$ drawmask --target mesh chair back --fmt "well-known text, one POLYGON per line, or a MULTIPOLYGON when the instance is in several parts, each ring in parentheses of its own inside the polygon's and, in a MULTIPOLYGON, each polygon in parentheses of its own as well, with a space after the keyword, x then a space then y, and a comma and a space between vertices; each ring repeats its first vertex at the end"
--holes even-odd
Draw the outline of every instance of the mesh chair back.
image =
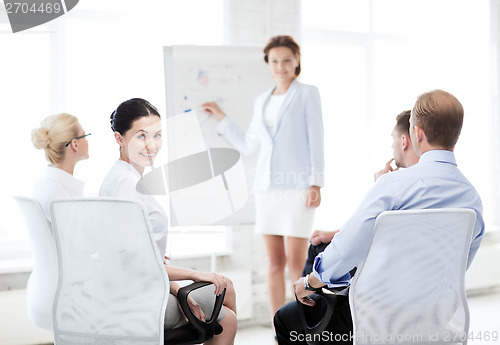
POLYGON ((359 268, 352 283, 350 294, 350 301, 354 330, 354 344, 456 344, 465 344, 469 326, 469 314, 464 285, 464 277, 469 249, 476 216, 474 210, 464 209, 390 211, 381 213, 377 218, 374 226, 372 241, 365 261, 359 268))
POLYGON ((32 323, 42 328, 52 331, 52 306, 57 285, 57 267, 56 250, 53 236, 50 224, 47 220, 38 201, 27 197, 15 196, 14 198, 18 206, 25 221, 29 234, 33 251, 33 269, 27 284, 27 306, 28 316, 32 323))
POLYGON ((55 345, 76 344, 102 344, 153 345, 163 344, 164 318, 169 288, 168 278, 152 234, 146 211, 138 201, 106 198, 74 198, 57 200, 51 204, 51 212, 58 256, 59 278, 53 312, 55 345))

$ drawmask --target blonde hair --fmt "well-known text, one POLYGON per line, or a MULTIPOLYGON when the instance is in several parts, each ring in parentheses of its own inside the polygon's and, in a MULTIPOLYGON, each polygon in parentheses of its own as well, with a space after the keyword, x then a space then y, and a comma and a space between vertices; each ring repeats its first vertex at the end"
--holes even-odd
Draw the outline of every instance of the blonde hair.
POLYGON ((53 115, 46 118, 41 122, 40 128, 33 129, 31 134, 34 147, 38 149, 44 149, 46 158, 51 164, 58 164, 63 160, 65 151, 65 145, 73 138, 78 137, 78 120, 75 116, 65 113, 60 113, 62 114, 53 115))

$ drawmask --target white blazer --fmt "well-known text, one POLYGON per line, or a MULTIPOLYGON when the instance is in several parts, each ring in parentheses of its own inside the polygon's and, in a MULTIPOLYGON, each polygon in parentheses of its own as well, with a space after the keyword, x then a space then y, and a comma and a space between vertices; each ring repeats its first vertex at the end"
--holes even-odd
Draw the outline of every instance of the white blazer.
POLYGON ((284 189, 308 188, 312 186, 324 186, 324 137, 320 96, 318 90, 315 86, 303 84, 294 79, 288 90, 286 97, 279 111, 275 133, 272 137, 264 123, 264 109, 275 87, 273 87, 257 97, 254 104, 254 112, 247 132, 244 134, 237 128, 236 124, 227 117, 222 120, 218 127, 218 131, 244 155, 252 153, 260 144, 260 153, 257 163, 254 187, 255 191, 264 191, 271 187, 284 189))

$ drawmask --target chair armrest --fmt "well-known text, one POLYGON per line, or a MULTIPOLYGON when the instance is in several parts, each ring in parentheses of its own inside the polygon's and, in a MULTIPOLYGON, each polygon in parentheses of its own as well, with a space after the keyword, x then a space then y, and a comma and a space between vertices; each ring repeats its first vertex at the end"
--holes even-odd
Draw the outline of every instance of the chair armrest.
POLYGON ((196 282, 179 289, 177 296, 180 305, 182 310, 190 323, 197 329, 202 332, 204 332, 208 329, 215 329, 215 334, 219 334, 222 330, 221 328, 218 333, 216 332, 220 329, 216 329, 216 321, 222 307, 226 291, 226 289, 219 295, 215 298, 214 308, 211 317, 205 322, 201 320, 193 313, 188 304, 187 298, 190 293, 195 290, 212 284, 211 282, 196 282))
POLYGON ((309 325, 306 319, 304 309, 306 306, 301 303, 295 295, 298 306, 299 314, 306 334, 320 334, 325 330, 328 325, 330 321, 337 304, 337 297, 347 297, 348 293, 349 287, 342 287, 340 288, 331 288, 333 289, 323 288, 319 289, 314 293, 321 297, 325 302, 326 309, 322 318, 317 324, 313 325, 309 325))

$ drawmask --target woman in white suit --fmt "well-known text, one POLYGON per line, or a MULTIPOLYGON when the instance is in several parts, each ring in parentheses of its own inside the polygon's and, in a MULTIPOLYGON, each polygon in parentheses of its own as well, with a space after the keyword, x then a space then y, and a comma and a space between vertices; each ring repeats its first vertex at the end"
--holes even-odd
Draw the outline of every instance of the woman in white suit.
POLYGON ((254 105, 254 112, 248 131, 243 134, 237 127, 214 102, 203 104, 204 109, 221 121, 217 130, 234 145, 242 154, 250 154, 260 146, 260 152, 257 165, 254 187, 256 194, 256 232, 263 235, 269 260, 268 271, 268 285, 270 297, 270 310, 272 315, 285 303, 285 266, 288 266, 291 282, 296 281, 300 276, 306 257, 308 239, 312 230, 315 211, 321 200, 320 189, 323 185, 324 154, 322 114, 319 92, 315 86, 302 84, 296 80, 300 72, 300 48, 291 36, 276 36, 271 39, 264 49, 264 61, 269 64, 270 71, 276 85, 256 98, 254 105))

